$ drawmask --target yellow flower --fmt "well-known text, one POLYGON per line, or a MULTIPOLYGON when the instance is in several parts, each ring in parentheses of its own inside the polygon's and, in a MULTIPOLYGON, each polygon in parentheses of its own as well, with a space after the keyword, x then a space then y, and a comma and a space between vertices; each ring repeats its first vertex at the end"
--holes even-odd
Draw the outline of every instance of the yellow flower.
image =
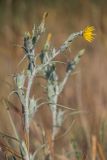
POLYGON ((95 30, 94 26, 87 26, 83 31, 82 36, 83 34, 84 39, 88 41, 88 42, 92 42, 94 39, 95 34, 92 32, 95 30))

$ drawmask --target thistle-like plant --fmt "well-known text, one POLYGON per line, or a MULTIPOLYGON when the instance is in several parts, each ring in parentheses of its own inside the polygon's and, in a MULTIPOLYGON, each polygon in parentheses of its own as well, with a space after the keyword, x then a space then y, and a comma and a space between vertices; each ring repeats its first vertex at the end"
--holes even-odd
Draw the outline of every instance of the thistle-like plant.
POLYGON ((85 40, 89 41, 90 42, 93 40, 94 36, 93 32, 94 28, 95 27, 87 27, 83 30, 75 33, 70 34, 70 35, 64 43, 57 49, 51 46, 51 36, 53 36, 49 33, 47 37, 46 41, 40 53, 37 54, 35 49, 36 49, 38 43, 42 35, 45 31, 45 23, 47 15, 47 13, 44 13, 42 20, 40 24, 37 28, 34 26, 31 34, 27 32, 28 33, 25 33, 23 42, 24 42, 22 47, 24 51, 24 57, 20 63, 22 63, 25 58, 29 59, 28 60, 28 65, 26 66, 26 70, 23 71, 19 73, 14 76, 15 84, 16 85, 15 92, 17 95, 20 101, 22 107, 22 111, 23 128, 24 138, 20 138, 18 139, 19 143, 19 147, 20 153, 13 152, 11 153, 15 160, 17 157, 26 160, 35 160, 36 158, 36 150, 34 153, 30 153, 29 144, 30 146, 30 139, 29 135, 30 127, 31 122, 35 114, 40 107, 46 104, 48 104, 49 107, 52 115, 52 134, 51 138, 52 144, 52 149, 49 153, 50 159, 54 159, 54 142, 55 138, 61 127, 64 121, 64 110, 61 109, 62 104, 59 104, 58 101, 59 96, 63 90, 66 84, 68 79, 72 74, 84 53, 84 49, 80 50, 77 54, 72 61, 70 58, 69 62, 66 62, 66 71, 63 79, 59 81, 59 77, 57 72, 56 71, 58 61, 54 60, 58 55, 62 56, 67 53, 65 51, 70 48, 69 47, 75 39, 81 36, 85 38, 85 40), (47 96, 47 99, 43 102, 42 103, 37 99, 31 96, 31 91, 33 82, 35 81, 38 75, 42 76, 46 81, 45 91, 47 96), (37 63, 38 59, 40 60, 40 64, 37 63))

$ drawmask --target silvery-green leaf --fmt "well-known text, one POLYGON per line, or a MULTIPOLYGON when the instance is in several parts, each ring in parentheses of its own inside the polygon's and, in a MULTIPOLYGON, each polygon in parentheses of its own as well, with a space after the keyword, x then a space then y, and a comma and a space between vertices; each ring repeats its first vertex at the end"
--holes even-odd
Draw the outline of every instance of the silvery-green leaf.
POLYGON ((20 73, 22 74, 18 74, 16 77, 16 82, 18 89, 20 89, 24 87, 25 80, 25 76, 24 73, 20 73))
POLYGON ((57 112, 57 124, 60 128, 61 127, 64 119, 64 111, 60 110, 57 112))
POLYGON ((30 99, 29 108, 29 118, 31 119, 36 111, 37 111, 38 105, 37 107, 37 102, 34 98, 34 97, 30 99))

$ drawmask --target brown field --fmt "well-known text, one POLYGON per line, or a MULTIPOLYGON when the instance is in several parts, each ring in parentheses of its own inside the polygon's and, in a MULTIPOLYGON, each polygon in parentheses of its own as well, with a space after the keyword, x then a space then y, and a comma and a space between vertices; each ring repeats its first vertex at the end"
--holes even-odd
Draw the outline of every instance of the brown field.
MULTIPOLYGON (((9 93, 14 89, 15 85, 11 75, 20 71, 26 66, 26 62, 19 67, 17 65, 24 55, 22 49, 16 47, 16 44, 23 44, 23 38, 24 32, 28 31, 31 32, 34 22, 36 26, 40 23, 43 12, 48 11, 48 16, 46 22, 46 31, 37 48, 37 52, 40 52, 48 33, 52 32, 52 45, 58 48, 64 41, 70 33, 79 31, 89 25, 94 25, 96 34, 95 39, 92 43, 86 42, 83 38, 79 38, 72 43, 68 55, 58 58, 64 61, 68 61, 70 57, 72 59, 80 49, 85 48, 85 53, 78 66, 75 70, 76 74, 72 75, 59 99, 60 103, 66 106, 80 110, 77 114, 67 111, 65 121, 55 141, 55 160, 96 160, 95 156, 100 160, 106 160, 107 156, 107 9, 107 4, 106 0, 70 0, 66 1, 62 0, 55 1, 47 0, 30 0, 0 0, 0 100, 1 98, 0 107, 0 132, 16 137, 16 134, 18 133, 23 138, 20 103, 15 95, 11 95, 9 99, 11 103, 6 104, 9 93), (13 125, 13 121, 17 129, 17 133, 13 125), (10 117, 12 116, 13 120, 10 117)), ((45 130, 46 138, 48 143, 52 143, 49 140, 51 133, 51 118, 48 106, 47 106, 40 109, 36 114, 34 120, 31 125, 30 144, 30 149, 32 153, 40 145, 43 140, 42 132, 45 130)), ((40 87, 41 80, 37 80, 34 85, 35 96, 39 96, 44 95, 40 87)), ((18 150, 18 146, 10 141, 0 136, 0 145, 4 143, 18 150)), ((64 65, 58 65, 58 73, 62 79, 64 71, 64 65)), ((38 154, 39 160, 43 160, 42 151, 38 154)), ((0 160, 4 159, 4 154, 1 148, 0 152, 1 156, 0 160)))

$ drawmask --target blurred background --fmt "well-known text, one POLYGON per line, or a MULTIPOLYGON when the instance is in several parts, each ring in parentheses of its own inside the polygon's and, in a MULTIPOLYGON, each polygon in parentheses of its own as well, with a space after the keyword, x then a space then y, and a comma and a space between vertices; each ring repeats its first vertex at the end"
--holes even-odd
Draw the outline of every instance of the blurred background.
MULTIPOLYGON (((46 31, 37 48, 38 53, 45 42, 48 32, 52 32, 52 45, 56 47, 56 48, 60 46, 69 35, 70 33, 82 30, 88 25, 93 25, 95 28, 96 35, 93 43, 86 42, 83 38, 79 38, 71 45, 70 50, 69 57, 65 56, 61 59, 67 61, 71 58, 73 58, 80 49, 84 48, 86 49, 85 54, 82 59, 76 70, 77 74, 75 74, 70 78, 60 99, 60 103, 73 108, 77 108, 83 111, 87 111, 84 113, 68 116, 70 117, 64 125, 62 130, 66 131, 72 120, 75 120, 75 125, 73 125, 66 138, 60 139, 56 142, 57 146, 56 152, 65 153, 63 148, 70 154, 70 144, 74 144, 77 149, 79 153, 85 156, 91 152, 91 146, 93 137, 96 137, 103 155, 102 156, 107 157, 107 0, 68 0, 61 0, 0 0, 0 97, 1 101, 0 110, 0 131, 5 132, 3 133, 11 134, 12 130, 9 123, 9 116, 7 116, 6 109, 3 105, 3 97, 7 98, 8 94, 14 89, 12 77, 10 75, 15 73, 18 69, 17 70, 17 65, 24 55, 21 49, 15 46, 16 44, 23 45, 23 36, 26 31, 32 32, 31 31, 34 24, 38 26, 42 18, 43 13, 46 11, 48 12, 48 17, 46 23, 46 31)), ((62 79, 64 71, 64 66, 59 66, 59 74, 62 79)), ((16 122, 16 126, 20 129, 19 122, 16 122)), ((16 99, 12 98, 11 100, 16 102, 16 99)), ((13 117, 16 115, 13 111, 13 117)))

